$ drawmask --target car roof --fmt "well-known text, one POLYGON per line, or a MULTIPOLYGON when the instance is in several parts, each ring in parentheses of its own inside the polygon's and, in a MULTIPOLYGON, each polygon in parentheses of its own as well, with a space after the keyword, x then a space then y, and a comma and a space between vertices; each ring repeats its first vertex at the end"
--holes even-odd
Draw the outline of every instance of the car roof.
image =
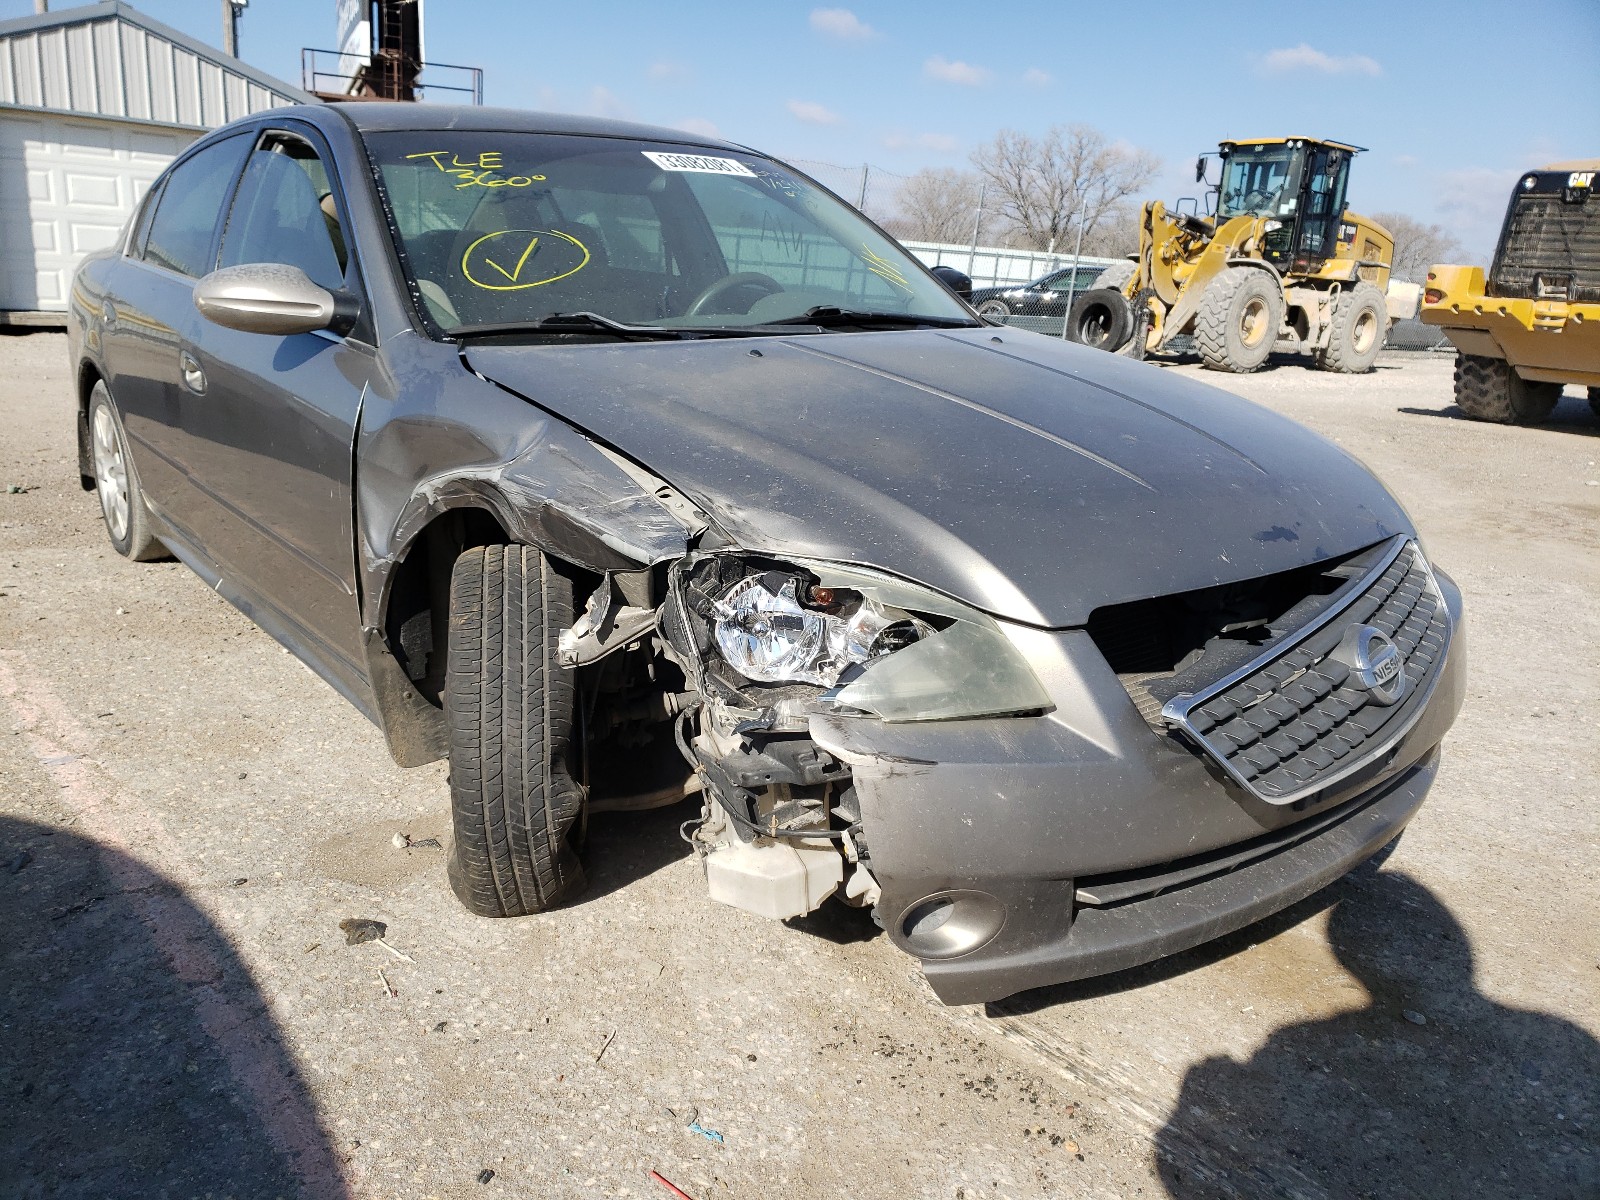
POLYGON ((603 118, 496 107, 365 101, 335 103, 271 109, 272 117, 326 115, 331 109, 361 132, 418 131, 527 132, 634 139, 687 144, 730 150, 747 149, 734 143, 680 130, 603 118))

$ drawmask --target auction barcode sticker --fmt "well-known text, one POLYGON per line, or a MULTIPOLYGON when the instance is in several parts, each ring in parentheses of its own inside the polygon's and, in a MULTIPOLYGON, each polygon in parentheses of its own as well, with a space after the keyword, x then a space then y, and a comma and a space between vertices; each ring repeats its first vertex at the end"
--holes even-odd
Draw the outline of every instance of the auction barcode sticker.
POLYGON ((754 177, 756 173, 735 160, 729 158, 642 151, 643 155, 665 171, 694 172, 754 177))

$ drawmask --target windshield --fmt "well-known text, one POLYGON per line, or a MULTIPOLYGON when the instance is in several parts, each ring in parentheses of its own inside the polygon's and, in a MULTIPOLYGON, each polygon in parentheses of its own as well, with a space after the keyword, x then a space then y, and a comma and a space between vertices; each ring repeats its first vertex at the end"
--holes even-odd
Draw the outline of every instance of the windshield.
POLYGON ((429 131, 369 134, 366 139, 418 303, 446 336, 476 327, 535 322, 552 314, 591 313, 613 322, 688 331, 757 326, 804 317, 821 308, 967 322, 971 314, 900 247, 835 197, 780 163, 742 152, 692 153, 681 146, 607 138, 542 134, 429 131))
POLYGON ((1304 149, 1281 145, 1236 146, 1225 161, 1218 211, 1219 218, 1226 219, 1240 215, 1269 216, 1291 216, 1295 213, 1304 149))

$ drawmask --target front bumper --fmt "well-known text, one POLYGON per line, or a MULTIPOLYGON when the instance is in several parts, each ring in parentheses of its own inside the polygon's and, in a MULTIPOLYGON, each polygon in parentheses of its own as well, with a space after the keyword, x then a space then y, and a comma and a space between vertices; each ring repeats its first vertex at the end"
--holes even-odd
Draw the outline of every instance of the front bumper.
POLYGON ((1044 717, 900 725, 838 717, 813 718, 812 738, 852 766, 872 869, 883 891, 877 913, 895 944, 918 957, 935 992, 948 1004, 995 1000, 1022 990, 1125 969, 1202 943, 1291 905, 1345 873, 1395 837, 1421 804, 1437 770, 1439 742, 1459 711, 1464 689, 1465 643, 1459 592, 1443 573, 1435 573, 1455 630, 1425 711, 1403 737, 1368 766, 1315 796, 1287 805, 1265 804, 1189 748, 1151 729, 1085 633, 1013 630, 1057 706, 1044 717))
POLYGON ((1600 382, 1600 304, 1487 296, 1483 269, 1475 267, 1434 266, 1429 273, 1428 294, 1438 298, 1424 302, 1419 317, 1425 324, 1439 326, 1457 348, 1465 354, 1507 360, 1525 380, 1593 386, 1600 382))

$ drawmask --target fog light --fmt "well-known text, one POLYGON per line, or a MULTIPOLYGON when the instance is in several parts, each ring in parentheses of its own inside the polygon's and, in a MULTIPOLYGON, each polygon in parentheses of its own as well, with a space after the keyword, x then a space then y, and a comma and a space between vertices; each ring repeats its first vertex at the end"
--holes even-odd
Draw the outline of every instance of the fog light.
POLYGON ((1005 922, 1006 908, 1001 902, 989 894, 976 891, 951 891, 934 894, 908 907, 902 914, 896 926, 896 941, 909 952, 922 959, 946 959, 966 954, 978 949, 999 933, 1005 922))

